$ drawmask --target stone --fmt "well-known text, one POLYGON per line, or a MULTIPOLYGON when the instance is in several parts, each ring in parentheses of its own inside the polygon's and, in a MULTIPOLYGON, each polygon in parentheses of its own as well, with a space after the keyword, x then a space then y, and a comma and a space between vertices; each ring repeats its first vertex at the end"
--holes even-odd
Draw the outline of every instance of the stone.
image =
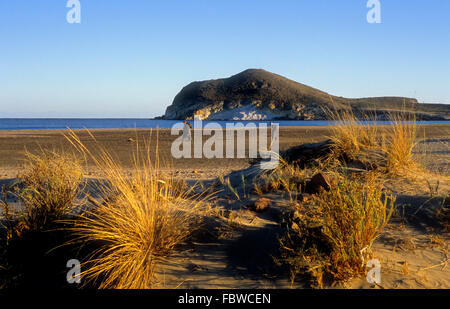
POLYGON ((332 150, 333 144, 331 140, 326 140, 321 142, 315 143, 307 143, 297 146, 292 147, 281 153, 282 158, 288 163, 294 165, 304 168, 312 163, 316 160, 329 154, 332 150))
POLYGON ((270 206, 271 202, 271 200, 267 198, 260 198, 256 200, 252 206, 251 209, 256 212, 261 212, 265 210, 270 206))
POLYGON ((321 192, 321 190, 329 191, 331 189, 330 184, 330 183, 327 176, 322 173, 317 173, 319 174, 314 175, 311 179, 307 186, 308 191, 312 194, 316 194, 321 192))
POLYGON ((302 204, 307 202, 310 201, 311 196, 305 192, 302 193, 297 195, 296 198, 296 202, 302 204))

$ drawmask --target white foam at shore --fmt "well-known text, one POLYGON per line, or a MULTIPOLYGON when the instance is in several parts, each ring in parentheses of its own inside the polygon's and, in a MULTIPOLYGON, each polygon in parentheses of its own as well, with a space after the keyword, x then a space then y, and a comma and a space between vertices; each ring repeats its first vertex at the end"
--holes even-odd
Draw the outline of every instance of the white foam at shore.
POLYGON ((262 111, 255 107, 256 106, 248 105, 244 106, 230 110, 226 110, 213 114, 208 117, 208 120, 271 120, 275 119, 277 115, 272 113, 262 111))

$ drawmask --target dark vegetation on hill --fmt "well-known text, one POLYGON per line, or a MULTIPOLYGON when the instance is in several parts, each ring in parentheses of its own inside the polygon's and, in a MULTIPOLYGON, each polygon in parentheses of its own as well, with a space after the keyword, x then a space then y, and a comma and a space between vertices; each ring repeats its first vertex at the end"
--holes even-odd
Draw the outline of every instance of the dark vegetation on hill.
POLYGON ((419 104, 416 99, 399 97, 376 97, 352 99, 334 96, 322 91, 294 81, 273 73, 260 69, 249 69, 228 78, 193 82, 183 88, 176 96, 171 106, 167 108, 164 119, 192 119, 195 114, 201 115, 205 119, 214 119, 227 120, 229 114, 223 112, 246 107, 268 116, 267 119, 323 120, 328 119, 324 109, 335 108, 339 109, 350 106, 356 115, 362 115, 367 110, 376 110, 380 120, 382 120, 387 111, 400 110, 404 107, 414 110, 418 120, 439 120, 450 119, 450 105, 440 104, 419 104))

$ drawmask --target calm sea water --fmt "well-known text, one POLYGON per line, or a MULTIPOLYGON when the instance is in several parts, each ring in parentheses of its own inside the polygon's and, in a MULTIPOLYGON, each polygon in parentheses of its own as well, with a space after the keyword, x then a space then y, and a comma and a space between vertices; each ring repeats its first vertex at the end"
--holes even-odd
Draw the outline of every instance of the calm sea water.
MULTIPOLYGON (((172 126, 181 121, 167 120, 133 119, 118 118, 110 119, 74 119, 69 119, 53 118, 49 119, 39 118, 28 118, 24 119, 12 118, 4 118, 0 120, 0 130, 32 130, 55 129, 64 129, 68 128, 75 129, 121 129, 126 128, 131 129, 135 128, 139 129, 162 128, 172 128, 172 126)), ((280 126, 326 126, 336 124, 332 121, 274 121, 274 123, 279 123, 280 126)), ((450 124, 450 121, 419 121, 418 124, 450 124)), ((225 127, 225 124, 231 122, 219 121, 214 121, 225 127)), ((265 123, 269 124, 271 122, 265 121, 248 121, 255 123, 265 123)), ((389 122, 379 121, 378 124, 386 124, 389 122)), ((210 121, 203 121, 204 126, 210 121)), ((245 121, 231 121, 234 122, 241 122, 245 123, 245 121)))

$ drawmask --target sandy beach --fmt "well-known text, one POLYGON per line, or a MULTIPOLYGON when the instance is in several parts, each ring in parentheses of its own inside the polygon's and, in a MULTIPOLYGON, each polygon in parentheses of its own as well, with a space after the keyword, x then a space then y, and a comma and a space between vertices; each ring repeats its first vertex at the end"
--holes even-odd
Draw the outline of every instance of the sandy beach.
MULTIPOLYGON (((387 186, 397 195, 397 202, 402 208, 403 213, 393 217, 383 233, 376 241, 373 247, 375 254, 382 262, 382 284, 373 286, 363 278, 355 279, 332 288, 450 288, 450 269, 446 268, 448 247, 450 238, 448 234, 436 234, 436 224, 433 219, 433 213, 441 201, 440 196, 450 193, 449 174, 450 152, 450 125, 418 126, 419 141, 415 151, 429 171, 428 175, 411 180, 399 178, 387 181, 387 186), (426 183, 439 183, 436 196, 431 196, 426 183)), ((250 195, 239 201, 232 201, 229 196, 220 195, 210 202, 211 206, 224 208, 228 213, 235 213, 235 218, 229 226, 223 227, 214 235, 202 234, 184 245, 184 250, 176 251, 157 268, 157 288, 306 288, 306 284, 302 282, 291 282, 288 275, 274 268, 271 257, 278 248, 279 221, 280 215, 290 202, 285 197, 275 194, 265 195, 273 201, 269 211, 262 213, 251 212, 248 207, 258 196, 250 195), (217 233, 223 233, 219 238, 217 233)), ((26 152, 39 153, 40 149, 70 151, 71 147, 64 136, 65 131, 0 131, 0 182, 7 184, 15 178, 20 171, 26 157, 26 152)), ((160 156, 167 161, 161 165, 162 170, 170 166, 176 177, 189 181, 210 183, 219 177, 228 175, 233 172, 244 170, 250 166, 249 159, 188 159, 170 160, 170 146, 176 136, 171 136, 169 130, 152 130, 151 146, 158 144, 160 156)), ((150 130, 118 130, 91 130, 97 141, 112 153, 126 167, 132 168, 132 154, 138 140, 150 136, 150 130)), ((280 129, 280 151, 305 143, 323 141, 331 133, 327 127, 285 127, 280 129)), ((88 159, 86 163, 86 178, 99 178, 101 174, 88 159)), ((85 130, 79 130, 75 132, 89 148, 95 143, 85 130)))
MULTIPOLYGON (((234 170, 238 170, 248 166, 249 159, 214 159, 197 159, 193 158, 187 159, 173 159, 170 152, 171 146, 177 135, 172 136, 170 130, 166 129, 155 130, 143 129, 132 130, 128 129, 97 129, 88 131, 95 137, 96 143, 90 136, 86 130, 74 130, 87 147, 93 147, 97 142, 109 151, 126 167, 133 167, 133 152, 136 148, 136 140, 141 141, 139 146, 143 152, 145 147, 142 141, 148 141, 153 155, 157 145, 162 163, 160 167, 169 166, 183 174, 190 173, 193 178, 207 178, 216 177, 234 170)), ((39 153, 41 149, 72 151, 73 148, 64 136, 68 132, 64 130, 24 130, 22 131, 0 131, 0 178, 6 178, 15 177, 26 159, 26 151, 33 153, 39 153)), ((418 138, 428 142, 416 148, 418 152, 428 151, 430 162, 440 168, 450 162, 445 158, 450 136, 450 125, 419 125, 418 130, 418 138)), ((325 140, 331 133, 328 127, 312 127, 303 126, 299 127, 280 127, 280 151, 302 144, 325 140)), ((87 166, 90 174, 96 174, 92 162, 88 161, 87 166)))

